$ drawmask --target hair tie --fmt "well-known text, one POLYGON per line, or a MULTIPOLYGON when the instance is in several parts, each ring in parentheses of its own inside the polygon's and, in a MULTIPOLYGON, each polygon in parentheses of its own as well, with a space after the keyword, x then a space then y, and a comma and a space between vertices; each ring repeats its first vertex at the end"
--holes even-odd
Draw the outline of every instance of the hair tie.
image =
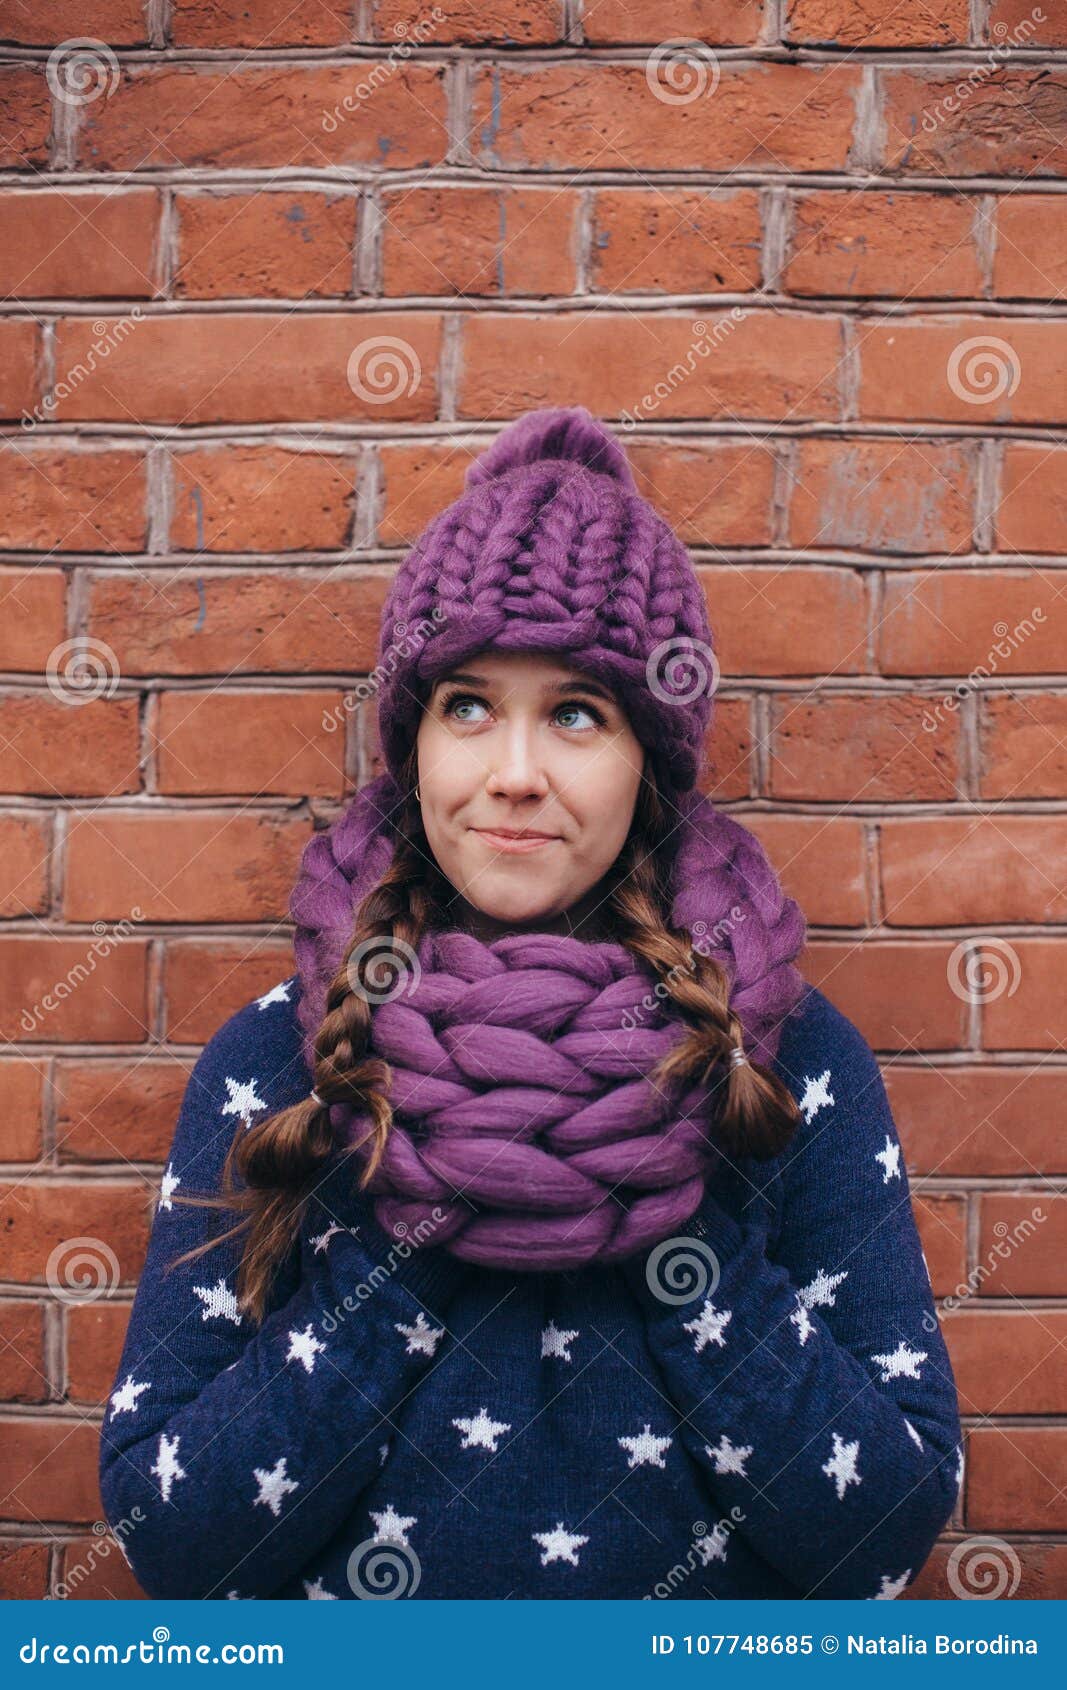
POLYGON ((749 1058, 747 1054, 741 1046, 735 1046, 730 1053, 730 1064, 731 1068, 749 1064, 749 1058))
POLYGON ((320 1096, 317 1090, 313 1088, 311 1091, 310 1096, 312 1100, 322 1107, 326 1107, 326 1100, 320 1096))

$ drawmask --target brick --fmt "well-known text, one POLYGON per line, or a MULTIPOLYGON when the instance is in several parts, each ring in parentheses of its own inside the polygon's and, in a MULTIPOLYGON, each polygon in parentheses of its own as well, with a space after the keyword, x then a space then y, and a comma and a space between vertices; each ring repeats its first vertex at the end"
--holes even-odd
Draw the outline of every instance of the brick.
POLYGON ((874 0, 788 0, 783 29, 783 38, 793 44, 865 47, 934 47, 969 43, 969 0, 951 0, 934 12, 921 0, 903 0, 888 12, 874 0))
POLYGON ((1061 798, 1067 795, 1067 694, 1002 690, 985 694, 980 703, 980 752, 979 793, 984 798, 1061 798))
POLYGON ((176 295, 189 298, 346 296, 352 292, 357 200, 352 194, 260 190, 252 193, 181 193, 176 196, 179 260, 174 283, 176 295))
POLYGON ((70 1400, 102 1408, 111 1391, 121 1358, 121 1352, 131 1312, 131 1304, 109 1299, 103 1299, 82 1305, 72 1304, 66 1308, 68 1396, 70 1400))
POLYGON ((1055 1600, 1067 1595, 1067 1546, 1047 1540, 1031 1542, 1016 1540, 1012 1545, 1019 1569, 1019 1584, 1009 1597, 1014 1579, 988 1581, 988 1564, 979 1552, 973 1559, 974 1571, 968 1580, 968 1557, 952 1559, 959 1544, 946 1538, 936 1543, 929 1559, 911 1586, 902 1595, 901 1600, 960 1600, 959 1589, 971 1589, 978 1599, 992 1598, 1003 1582, 1002 1600, 1055 1600))
POLYGON ((448 144, 444 88, 444 66, 426 63, 390 65, 380 60, 327 65, 202 64, 127 69, 111 98, 83 108, 77 159, 81 168, 127 170, 176 167, 280 167, 341 165, 401 169, 428 167, 443 162, 448 144))
POLYGON ((21 1042, 140 1042, 147 1034, 147 944, 130 937, 86 934, 68 937, 7 935, 0 938, 0 1038, 21 1042))
POLYGON ((810 939, 800 962, 804 975, 848 1015, 876 1051, 947 1050, 962 1048, 966 1042, 967 1008, 949 987, 948 970, 951 944, 931 942, 862 941, 845 943, 810 939))
MULTIPOLYGON (((936 675, 969 677, 969 682, 996 672, 1000 677, 1060 671, 1063 651, 1057 607, 1061 580, 1050 570, 945 569, 924 572, 896 571, 886 577, 884 602, 877 632, 879 671, 886 675, 936 675)), ((957 694, 949 688, 935 708, 958 708, 957 694)))
POLYGON ((490 7, 481 0, 450 0, 413 17, 409 0, 376 0, 371 12, 371 31, 374 41, 393 43, 410 35, 417 44, 462 43, 494 41, 513 46, 555 42, 563 38, 563 0, 541 0, 532 7, 527 0, 494 0, 490 7), (435 10, 444 14, 440 21, 434 20, 430 14, 435 10))
POLYGON ((595 289, 612 293, 741 292, 757 288, 760 282, 761 223, 758 191, 748 188, 733 191, 658 189, 652 192, 629 189, 597 188, 593 197, 593 227, 591 240, 592 284, 595 289))
POLYGON ((154 292, 154 247, 159 216, 159 195, 151 189, 112 191, 62 189, 0 192, 0 216, 5 228, 5 244, 0 254, 0 288, 11 298, 150 298, 154 292))
POLYGON ((233 675, 239 672, 308 674, 310 657, 315 668, 354 675, 374 668, 381 612, 389 586, 389 578, 363 569, 347 573, 334 566, 327 579, 320 571, 267 571, 227 574, 211 572, 193 581, 187 571, 130 577, 108 572, 90 582, 90 627, 93 637, 104 640, 118 655, 123 675, 233 675))
POLYGON ((1001 177, 1060 176, 1067 170, 1067 152, 1061 143, 1067 117, 1067 80, 1062 69, 1036 63, 1017 68, 1000 65, 994 73, 977 77, 968 88, 966 72, 943 75, 894 69, 884 71, 885 135, 884 165, 888 171, 951 178, 991 175, 1001 177))
MULTIPOLYGON (((0 39, 19 44, 49 46, 82 36, 88 21, 83 0, 49 0, 48 6, 39 11, 20 0, 3 0, 0 4, 0 39)), ((143 0, 94 0, 91 21, 94 39, 115 46, 133 46, 147 44, 148 36, 143 0)))
POLYGON ((85 703, 64 703, 44 689, 22 693, 8 692, 0 695, 0 786, 5 792, 54 798, 60 796, 116 796, 140 790, 139 704, 136 697, 117 695, 110 698, 86 696, 85 703))
POLYGON ((230 940, 174 940, 167 943, 164 969, 165 1037, 174 1044, 206 1044, 227 1019, 296 971, 291 946, 258 938, 244 945, 230 940))
POLYGON ((752 797, 756 776, 753 736, 751 722, 751 701, 747 698, 726 698, 716 696, 711 733, 707 745, 708 771, 701 788, 718 801, 752 797))
POLYGON ((23 1418, 6 1420, 0 1429, 9 1473, 15 1477, 2 1506, 7 1519, 38 1525, 43 1522, 89 1522, 104 1517, 98 1486, 98 1427, 89 1423, 79 1423, 69 1417, 23 1418))
POLYGON ((993 270, 993 293, 996 298, 1045 299, 1058 303, 1067 289, 1067 243, 1064 239, 1060 195, 1015 191, 997 197, 995 204, 996 237, 993 270))
POLYGON ((38 393, 37 361, 39 349, 39 334, 37 324, 29 318, 0 320, 0 418, 14 420, 32 412, 38 393))
POLYGON ((1061 1482, 1067 1455, 1067 1429, 1060 1427, 1008 1427, 973 1427, 967 1439, 967 1475, 966 1524, 969 1531, 1062 1532, 1067 1526, 1067 1497, 1061 1482))
POLYGON ((57 1594, 63 1600, 105 1600, 109 1601, 148 1600, 147 1595, 136 1582, 113 1533, 107 1533, 90 1539, 76 1538, 64 1544, 61 1553, 57 1594))
POLYGON ((1064 972, 1067 962, 1064 946, 1055 939, 1021 939, 1013 935, 1005 947, 988 944, 986 950, 989 985, 982 1002, 982 1046, 989 1050, 1062 1050, 1064 1038, 1063 1016, 1056 1013, 1062 1000, 1064 972))
POLYGON ((0 895, 0 918, 16 918, 27 915, 42 915, 47 912, 50 900, 49 863, 52 851, 52 821, 50 816, 18 813, 0 817, 0 859, 4 864, 4 880, 0 895))
POLYGON ((43 1600, 48 1589, 49 1544, 45 1543, 27 1542, 0 1542, 0 1600, 17 1601, 43 1600))
POLYGON ((966 1206, 959 1196, 924 1194, 912 1197, 913 1209, 921 1244, 928 1268, 935 1297, 950 1295, 960 1283, 965 1266, 966 1206))
POLYGON ((84 1181, 23 1179, 19 1184, 0 1183, 0 1217, 5 1239, 5 1278, 18 1284, 45 1285, 60 1302, 106 1297, 119 1283, 132 1284, 142 1267, 150 1222, 149 1194, 143 1181, 84 1181))
POLYGON ((1025 46, 1047 45, 1058 46, 1067 44, 1067 17, 1061 3, 1045 7, 1032 5, 1029 0, 993 0, 985 37, 998 44, 1025 46))
POLYGON ((490 168, 576 170, 676 169, 680 158, 688 169, 840 170, 846 168, 853 137, 860 71, 851 64, 820 66, 774 63, 711 65, 706 59, 693 65, 681 90, 692 96, 680 104, 650 94, 649 69, 661 90, 679 92, 670 59, 654 65, 565 62, 535 66, 479 65, 474 75, 470 137, 475 162, 490 168))
POLYGON ((0 66, 0 168, 9 169, 30 165, 46 165, 49 157, 48 141, 51 124, 51 100, 43 69, 22 65, 0 66))
POLYGON ((0 1397, 6 1402, 38 1403, 47 1400, 49 1391, 44 1354, 44 1305, 28 1299, 4 1299, 0 1304, 0 1397))
POLYGON ((925 1061, 918 1067, 890 1066, 885 1072, 887 1090, 909 1168, 915 1174, 948 1177, 1032 1175, 1036 1170, 1052 1176, 1067 1171, 1067 1145, 1060 1125, 1067 1107, 1067 1070, 1044 1066, 996 1066, 940 1067, 925 1061))
POLYGON ((979 1201, 978 1261, 986 1271, 976 1292, 981 1297, 1038 1297, 1062 1295, 1063 1285, 1062 1267, 1067 1239, 1067 1201, 1050 1191, 1038 1190, 1019 1194, 982 1192, 979 1201))
POLYGON ((305 822, 271 813, 249 811, 132 813, 109 810, 95 813, 91 826, 76 825, 82 820, 75 812, 67 854, 64 915, 69 920, 121 919, 140 908, 143 919, 153 921, 269 921, 283 918, 307 830, 305 822))
POLYGON ((60 552, 143 551, 147 536, 145 456, 140 451, 72 451, 54 447, 26 447, 20 442, 0 452, 0 545, 3 549, 60 552))
POLYGON ((141 1058, 61 1059, 56 1063, 56 1138, 60 1162, 165 1162, 191 1069, 187 1061, 141 1058))
POLYGON ((813 696, 783 693, 770 700, 771 746, 769 793, 782 800, 812 799, 857 802, 951 799, 958 795, 960 740, 959 722, 951 715, 934 724, 933 731, 923 730, 928 700, 919 694, 846 694, 824 691, 813 696))
POLYGON ((340 797, 344 788, 344 714, 334 717, 344 698, 339 689, 331 692, 163 692, 156 720, 157 788, 161 793, 196 795, 221 794, 320 796, 340 797), (341 730, 325 728, 324 719, 342 722, 341 730))
POLYGON ((583 21, 584 40, 592 44, 657 44, 668 39, 698 40, 714 45, 742 45, 757 42, 761 37, 765 11, 761 0, 665 0, 653 10, 642 0, 596 0, 596 4, 587 8, 583 21))
POLYGON ((731 313, 629 313, 624 334, 614 313, 593 312, 522 316, 481 312, 464 316, 459 404, 461 416, 483 419, 517 416, 529 408, 553 404, 585 404, 595 415, 632 420, 779 418, 836 419, 840 413, 839 381, 840 327, 834 319, 775 316, 737 306, 731 313), (674 367, 684 374, 672 383, 664 379, 674 367))
POLYGON ((631 438, 625 449, 639 492, 653 504, 686 545, 767 546, 773 543, 774 451, 758 443, 725 443, 651 442, 643 444, 631 438))
POLYGON ((379 448, 381 493, 378 541, 383 545, 407 544, 415 539, 432 517, 462 494, 465 471, 485 447, 481 444, 440 444, 434 441, 411 443, 383 442, 379 448))
POLYGON ((1005 442, 1000 492, 996 508, 996 547, 1002 551, 1067 553, 1067 491, 1064 484, 1067 471, 1067 449, 1017 442, 1005 442))
POLYGON ((886 922, 891 925, 956 925, 1063 921, 1067 915, 1067 840, 1058 817, 999 815, 995 817, 913 817, 888 820, 881 825, 881 866, 886 922))
POLYGON ((47 1074, 47 1062, 18 1057, 0 1059, 0 1096, 4 1097, 5 1113, 1 1155, 4 1161, 34 1161, 42 1154, 41 1124, 43 1108, 43 1097, 47 1074))
POLYGON ((981 295, 983 281, 974 236, 976 202, 962 195, 819 189, 794 198, 790 253, 782 285, 796 295, 869 296, 928 298, 981 295))
POLYGON ((223 446, 176 453, 172 460, 173 506, 169 538, 174 549, 216 552, 276 552, 294 550, 336 550, 346 548, 351 527, 357 466, 354 458, 322 450, 291 451, 273 446, 223 446))
POLYGON ((973 448, 963 445, 878 439, 813 438, 798 441, 790 478, 789 531, 792 544, 806 548, 843 548, 877 552, 910 553, 966 551, 973 543, 977 469, 973 448))
POLYGON ((351 37, 350 7, 336 5, 335 0, 256 0, 253 7, 248 0, 172 0, 171 35, 175 46, 211 48, 244 47, 259 49, 287 46, 328 46, 345 44, 351 37))
POLYGON ((65 580, 61 571, 44 568, 25 569, 0 567, 0 668, 21 672, 40 672, 63 639, 65 631, 65 580))
POLYGON ((370 417, 377 423, 434 418, 437 406, 435 386, 441 319, 424 313, 378 314, 372 316, 237 313, 144 318, 117 331, 114 320, 67 319, 56 326, 56 368, 61 376, 84 365, 95 342, 110 344, 112 349, 80 382, 67 381, 55 411, 61 420, 140 419, 187 424, 232 421, 277 421, 280 405, 287 420, 370 417), (357 389, 347 379, 351 359, 357 389))
POLYGON ((847 927, 865 922, 868 902, 864 866, 864 845, 862 824, 849 818, 796 818, 753 811, 742 818, 744 823, 762 842, 780 878, 786 894, 796 898, 810 923, 847 927))
POLYGON ((1059 1414, 1067 1394, 1067 1315, 1063 1310, 1005 1312, 990 1309, 972 1312, 969 1305, 942 1318, 962 1411, 966 1415, 992 1415, 1059 1414), (1010 1355, 1012 1366, 1006 1369, 1001 1362, 1010 1355))
POLYGON ((732 568, 698 568, 697 573, 705 588, 713 636, 724 674, 777 676, 861 672, 865 666, 866 604, 864 585, 857 571, 808 567, 790 570, 738 565, 732 568))
POLYGON ((1067 320, 960 318, 888 320, 864 327, 860 335, 860 413, 865 419, 946 420, 984 426, 999 423, 1060 422, 1067 416, 1067 320))
POLYGON ((507 187, 468 188, 445 186, 394 190, 382 196, 382 292, 386 295, 552 296, 572 294, 577 286, 576 262, 578 194, 570 189, 507 187))

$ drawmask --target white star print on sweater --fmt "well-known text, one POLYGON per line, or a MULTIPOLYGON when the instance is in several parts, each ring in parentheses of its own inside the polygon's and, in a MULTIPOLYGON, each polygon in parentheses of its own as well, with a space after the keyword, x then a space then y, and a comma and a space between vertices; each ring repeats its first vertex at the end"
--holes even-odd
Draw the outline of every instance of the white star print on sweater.
POLYGON ((139 1394, 151 1388, 149 1382, 135 1382, 133 1375, 128 1374, 122 1386, 110 1398, 111 1413, 115 1414, 125 1411, 137 1412, 139 1394))
POLYGON ((860 1447, 858 1440, 848 1443, 844 1442, 836 1431, 833 1431, 833 1452, 829 1460, 822 1465, 822 1470, 834 1481, 838 1498, 842 1499, 849 1484, 861 1484, 861 1475, 857 1472, 856 1463, 860 1447))
POLYGON ((221 1112, 223 1116, 234 1114, 239 1115, 246 1129, 250 1128, 253 1114, 268 1109, 268 1104, 257 1094, 255 1078, 245 1082, 239 1082, 227 1075, 224 1082, 230 1094, 228 1100, 223 1106, 221 1112))
POLYGON ((313 1582, 302 1580, 308 1599, 315 1599, 338 1600, 336 1596, 323 1587, 321 1575, 313 1582))
POLYGON ((706 1445, 705 1450, 717 1474, 734 1474, 747 1477, 746 1460, 753 1452, 753 1447, 749 1445, 735 1446, 725 1434, 721 1434, 719 1444, 716 1448, 706 1445))
POLYGON ((821 1108, 832 1106, 835 1101, 834 1096, 828 1091, 828 1083, 830 1079, 830 1070, 826 1069, 817 1077, 805 1076, 805 1090, 799 1101, 799 1107, 803 1114, 806 1124, 810 1124, 816 1112, 821 1108))
POLYGON ((543 1328, 541 1336, 541 1358, 556 1358, 569 1362, 572 1358, 569 1345, 581 1335, 578 1330, 561 1330, 556 1327, 554 1320, 550 1320, 548 1324, 543 1328))
POLYGON ((790 1316, 790 1322, 797 1326, 799 1343, 803 1345, 815 1329, 810 1319, 807 1307, 797 1292, 797 1306, 790 1316))
POLYGON ((716 1523, 711 1532, 696 1539, 694 1545, 703 1565, 707 1566, 715 1559, 725 1562, 728 1537, 726 1529, 720 1524, 716 1523))
POLYGON ((407 1339, 406 1353, 410 1354, 421 1353, 433 1357, 440 1339, 444 1336, 445 1328, 432 1328, 421 1309, 417 1314, 413 1326, 395 1322, 393 1328, 407 1339))
POLYGON ((662 1468, 667 1467, 662 1454, 672 1445, 672 1439, 668 1436, 657 1436, 652 1433, 650 1423, 646 1422, 640 1434, 620 1437, 616 1440, 620 1446, 629 1451, 628 1467, 633 1468, 640 1465, 652 1465, 662 1468))
POLYGON ((177 1451, 181 1439, 177 1435, 171 1440, 165 1433, 160 1436, 156 1464, 149 1470, 158 1476, 163 1502, 169 1502, 173 1484, 178 1480, 188 1476, 177 1460, 177 1451))
POLYGON ((732 1310, 717 1310, 710 1296, 705 1298, 701 1311, 692 1321, 683 1323, 686 1331, 694 1334, 694 1350, 698 1353, 707 1345, 713 1343, 723 1348, 726 1340, 723 1334, 727 1325, 732 1318, 732 1310))
POLYGON ((255 1000, 258 1009, 262 1011, 276 1003, 290 1003, 288 982, 284 981, 276 985, 267 993, 255 1000))
POLYGON ((880 1588, 872 1600, 897 1599, 906 1586, 911 1575, 911 1569, 907 1568, 895 1581, 889 1574, 882 1574, 880 1588))
POLYGON ((574 1566, 578 1566, 578 1548, 589 1541, 588 1536, 570 1533, 561 1521, 557 1521, 555 1528, 551 1531, 532 1534, 533 1540, 542 1546, 541 1565, 545 1566, 554 1561, 565 1561, 574 1566))
POLYGON ((258 1493, 254 1499, 254 1503, 268 1506, 276 1518, 280 1513, 285 1495, 298 1489, 298 1483, 289 1480, 286 1476, 286 1456, 280 1456, 271 1470, 265 1470, 257 1467, 252 1470, 258 1486, 258 1493))
POLYGON ((388 1503, 384 1511, 371 1511, 370 1516, 376 1527, 374 1542, 395 1544, 400 1547, 411 1548, 406 1532, 417 1524, 417 1516, 400 1516, 395 1509, 393 1503, 388 1503))
POLYGON ((161 1182, 159 1203, 161 1208, 173 1211, 172 1195, 181 1182, 180 1178, 174 1174, 172 1163, 168 1163, 161 1182))
POLYGON ((326 1351, 326 1346, 313 1335, 313 1326, 309 1323, 302 1331, 292 1330, 288 1331, 289 1345, 285 1361, 300 1360, 308 1374, 313 1372, 316 1355, 326 1351))
POLYGON ((849 1276, 847 1270, 837 1274, 828 1274, 820 1268, 808 1286, 799 1289, 797 1294, 808 1309, 823 1306, 834 1306, 836 1301, 835 1288, 849 1276))
POLYGON ((893 1142, 887 1134, 884 1148, 874 1153, 876 1161, 880 1162, 883 1167, 883 1183, 888 1184, 891 1179, 901 1177, 900 1171, 901 1159, 900 1145, 893 1142))
POLYGON ((485 1408, 481 1407, 475 1416, 467 1418, 454 1418, 451 1423, 462 1433, 461 1448, 483 1447, 495 1453, 498 1447, 496 1440, 503 1433, 511 1429, 510 1423, 497 1422, 489 1417, 485 1408))
POLYGON ((927 1358, 927 1352, 913 1350, 902 1340, 892 1353, 872 1355, 871 1359, 882 1368, 881 1379, 884 1384, 899 1376, 917 1379, 921 1377, 919 1364, 927 1358))
POLYGON ((223 1318, 239 1326, 243 1318, 234 1293, 227 1285, 224 1277, 220 1277, 214 1286, 208 1287, 193 1285, 193 1292, 203 1301, 202 1317, 204 1321, 214 1318, 223 1318))
POLYGON ((333 1221, 323 1233, 311 1237, 310 1241, 316 1254, 322 1253, 326 1249, 331 1237, 343 1233, 345 1229, 333 1221))

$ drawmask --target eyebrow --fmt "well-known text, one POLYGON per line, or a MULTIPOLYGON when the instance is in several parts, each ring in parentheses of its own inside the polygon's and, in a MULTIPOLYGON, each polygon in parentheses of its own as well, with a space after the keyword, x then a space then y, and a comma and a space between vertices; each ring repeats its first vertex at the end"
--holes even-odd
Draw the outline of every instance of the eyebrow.
MULTIPOLYGON (((618 703, 611 691, 594 680, 569 680, 560 682, 551 682, 543 684, 541 688, 542 695, 585 693, 598 697, 613 705, 618 703)), ((454 683, 459 683, 481 687, 488 690, 493 683, 486 677, 467 672, 453 672, 441 678, 436 685, 442 686, 454 683)))

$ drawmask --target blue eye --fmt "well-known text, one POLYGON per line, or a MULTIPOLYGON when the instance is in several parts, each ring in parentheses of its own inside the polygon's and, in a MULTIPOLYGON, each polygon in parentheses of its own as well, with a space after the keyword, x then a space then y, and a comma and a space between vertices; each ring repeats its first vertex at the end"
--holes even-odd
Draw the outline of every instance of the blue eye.
MULTIPOLYGON (((458 715, 457 706, 473 705, 488 708, 485 700, 477 696, 457 690, 442 697, 441 708, 443 715, 465 722, 470 722, 475 719, 468 715, 458 715)), ((557 719, 566 712, 583 713, 597 725, 604 726, 607 719, 595 706, 574 701, 565 701, 557 706, 553 714, 557 719)))

